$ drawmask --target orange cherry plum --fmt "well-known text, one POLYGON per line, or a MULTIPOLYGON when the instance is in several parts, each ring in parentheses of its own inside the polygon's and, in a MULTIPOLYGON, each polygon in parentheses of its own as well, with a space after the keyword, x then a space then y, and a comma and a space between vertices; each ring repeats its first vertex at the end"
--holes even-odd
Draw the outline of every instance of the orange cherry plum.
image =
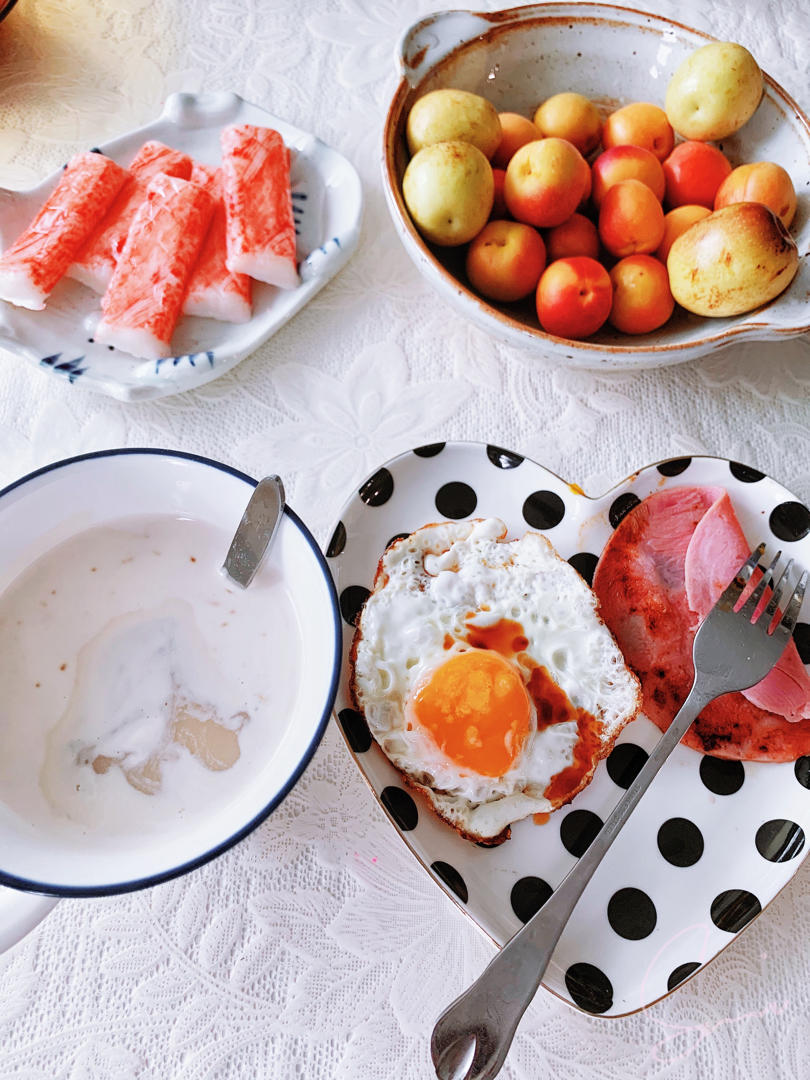
POLYGON ((674 144, 674 132, 663 109, 653 104, 644 102, 636 102, 624 106, 609 115, 605 122, 602 133, 602 144, 606 149, 622 145, 632 145, 644 148, 652 152, 659 161, 663 161, 672 151, 674 144))
POLYGON ((542 136, 551 136, 563 138, 573 143, 583 155, 587 155, 598 146, 600 141, 602 124, 598 109, 589 99, 578 93, 564 92, 554 95, 542 103, 537 109, 534 115, 534 122, 542 136))
POLYGON ((582 181, 583 189, 578 206, 583 208, 590 198, 592 191, 592 174, 590 166, 583 156, 581 159, 580 172, 582 181))
POLYGON ((662 164, 666 182, 665 200, 670 208, 688 204, 695 204, 713 208, 716 194, 721 184, 732 171, 732 166, 721 150, 711 144, 688 139, 679 144, 662 164))
POLYGON ((639 180, 627 179, 609 188, 605 195, 600 208, 598 230, 601 242, 608 252, 620 258, 632 254, 655 252, 662 240, 665 230, 663 209, 650 188, 639 180))
POLYGON ((615 184, 628 179, 635 179, 647 184, 660 202, 664 198, 665 178, 662 165, 652 152, 642 147, 623 145, 605 150, 594 162, 591 170, 593 179, 592 201, 596 209, 600 207, 606 191, 615 184))
POLYGON ((587 164, 572 143, 560 138, 550 137, 528 143, 515 152, 507 167, 504 189, 505 201, 511 215, 519 221, 538 227, 552 227, 562 223, 576 210, 582 199, 587 180, 586 176, 587 164))
POLYGON ((786 170, 778 164, 766 161, 745 164, 733 169, 720 185, 715 196, 714 209, 719 209, 734 203, 747 202, 761 203, 769 207, 780 219, 785 227, 789 227, 795 215, 797 204, 796 192, 790 176, 786 170))
POLYGON ((491 160, 491 165, 505 170, 511 158, 519 148, 529 142, 539 140, 542 136, 541 132, 532 121, 519 114, 511 112, 498 113, 502 132, 501 140, 491 160))
POLYGON ((587 256, 598 260, 600 249, 598 230, 591 220, 579 213, 574 213, 568 220, 549 230, 545 237, 548 261, 551 262, 557 259, 574 256, 587 256))
POLYGON ((508 212, 504 197, 505 169, 495 167, 492 169, 494 188, 494 195, 492 211, 491 210, 490 219, 502 219, 508 217, 508 212))
POLYGON ((638 254, 625 257, 615 264, 609 274, 613 289, 613 299, 609 321, 618 331, 629 334, 642 334, 654 331, 668 321, 674 309, 674 300, 670 289, 667 269, 658 259, 646 254, 638 254))
POLYGON ((671 247, 675 240, 692 225, 711 213, 710 209, 698 205, 686 204, 669 211, 664 217, 664 236, 654 255, 665 264, 671 247))
POLYGON ((514 221, 490 221, 470 243, 466 260, 467 275, 474 289, 487 298, 502 302, 511 302, 524 298, 535 290, 546 263, 546 251, 542 237, 533 227, 514 221))
POLYGON ((612 301, 612 285, 607 270, 596 260, 587 256, 576 256, 560 259, 548 265, 540 278, 536 295, 537 313, 540 324, 546 332, 560 337, 577 340, 591 336, 605 323, 610 312, 612 301))

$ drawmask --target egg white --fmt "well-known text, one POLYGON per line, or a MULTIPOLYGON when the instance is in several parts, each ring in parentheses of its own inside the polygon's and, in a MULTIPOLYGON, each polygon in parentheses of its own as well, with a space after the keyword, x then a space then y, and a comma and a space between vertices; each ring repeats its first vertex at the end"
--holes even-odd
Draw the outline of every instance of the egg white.
MULTIPOLYGON (((393 764, 424 790, 441 816, 470 838, 494 841, 516 819, 556 808, 543 794, 554 775, 572 763, 578 735, 575 721, 556 724, 537 731, 533 703, 530 732, 512 766, 500 777, 484 776, 458 765, 441 751, 431 734, 414 721, 410 704, 413 695, 451 656, 470 649, 467 623, 481 627, 512 619, 521 625, 528 644, 521 654, 546 669, 573 704, 600 719, 605 752, 640 705, 639 689, 611 635, 598 616, 595 597, 578 573, 558 556, 545 537, 530 532, 518 540, 504 541, 507 529, 499 519, 428 525, 391 546, 381 560, 374 588, 361 613, 354 648, 353 691, 373 735, 393 764), (454 640, 450 649, 445 647, 447 635, 454 640)), ((527 685, 532 670, 516 657, 509 661, 527 685)))

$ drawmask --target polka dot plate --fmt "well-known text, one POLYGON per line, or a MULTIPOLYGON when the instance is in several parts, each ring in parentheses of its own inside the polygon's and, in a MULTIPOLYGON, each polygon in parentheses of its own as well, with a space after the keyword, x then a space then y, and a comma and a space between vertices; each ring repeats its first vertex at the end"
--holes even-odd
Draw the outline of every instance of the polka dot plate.
MULTIPOLYGON (((782 486, 752 468, 717 458, 673 459, 643 468, 605 495, 593 499, 539 465, 501 448, 472 443, 437 443, 401 455, 371 475, 345 505, 325 552, 338 589, 344 625, 344 666, 335 712, 351 753, 385 811, 418 861, 493 941, 502 945, 545 901, 586 848, 660 736, 657 728, 643 715, 625 728, 609 758, 601 763, 590 786, 541 825, 529 818, 513 826, 511 839, 497 848, 484 848, 464 840, 433 814, 425 800, 408 788, 372 739, 362 716, 353 710, 347 692, 347 659, 357 616, 371 585, 379 557, 390 540, 435 520, 498 516, 507 523, 510 538, 535 528, 590 582, 599 554, 614 528, 629 509, 651 492, 673 485, 717 485, 727 488, 750 546, 762 539, 775 542, 801 565, 810 566, 810 512, 782 486)), ((666 763, 587 888, 554 953, 543 985, 571 1004, 590 1013, 617 1017, 650 1005, 697 972, 749 924, 794 874, 807 853, 805 835, 810 828, 810 757, 786 764, 726 762, 679 746, 666 763)), ((805 608, 795 636, 803 660, 810 663, 810 609, 805 608)))

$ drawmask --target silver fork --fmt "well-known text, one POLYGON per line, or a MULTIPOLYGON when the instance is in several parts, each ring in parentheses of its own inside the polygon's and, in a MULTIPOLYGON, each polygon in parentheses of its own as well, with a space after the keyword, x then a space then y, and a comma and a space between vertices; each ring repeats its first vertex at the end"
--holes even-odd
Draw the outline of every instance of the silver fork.
POLYGON ((518 1023, 536 991, 568 919, 595 870, 664 762, 704 707, 721 694, 747 689, 762 680, 779 660, 796 625, 808 577, 806 570, 788 597, 781 616, 782 597, 793 561, 789 560, 774 587, 767 604, 763 605, 766 589, 772 584, 782 552, 778 553, 742 605, 738 606, 746 585, 764 553, 765 543, 757 546, 700 625, 693 643, 695 677, 691 690, 664 735, 583 856, 544 905, 501 949, 476 982, 443 1012, 432 1031, 431 1052, 438 1080, 490 1080, 499 1072, 512 1041, 518 1023))

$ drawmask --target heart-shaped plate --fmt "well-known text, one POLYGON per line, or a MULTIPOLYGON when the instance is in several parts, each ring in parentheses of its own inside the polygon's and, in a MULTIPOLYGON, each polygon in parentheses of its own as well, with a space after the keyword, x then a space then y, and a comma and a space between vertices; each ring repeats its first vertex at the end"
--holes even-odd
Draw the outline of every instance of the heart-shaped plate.
MULTIPOLYGON (((496 944, 502 945, 541 905, 581 855, 659 737, 660 732, 643 714, 626 727, 608 759, 600 764, 591 785, 540 825, 530 818, 513 825, 511 839, 497 848, 484 848, 463 839, 430 810, 425 799, 408 787, 371 737, 363 716, 353 710, 348 690, 348 656, 359 611, 372 584, 378 561, 391 539, 439 519, 498 516, 507 524, 510 540, 532 529, 543 533, 589 582, 599 555, 621 516, 649 493, 674 485, 716 485, 726 489, 751 547, 760 540, 774 541, 800 564, 810 567, 810 513, 786 488, 752 468, 720 458, 674 459, 647 466, 600 497, 591 497, 538 464, 501 448, 474 443, 439 443, 402 454, 372 474, 345 504, 326 551, 339 595, 344 624, 344 663, 335 712, 351 753, 385 811, 421 865, 496 944)), ((720 952, 780 892, 806 856, 805 834, 810 830, 810 757, 786 764, 720 761, 680 745, 668 760, 588 886, 554 953, 543 984, 569 1003, 589 1012, 618 1017, 645 1007, 666 995, 720 952)), ((810 613, 805 607, 795 638, 807 663, 810 613)))

